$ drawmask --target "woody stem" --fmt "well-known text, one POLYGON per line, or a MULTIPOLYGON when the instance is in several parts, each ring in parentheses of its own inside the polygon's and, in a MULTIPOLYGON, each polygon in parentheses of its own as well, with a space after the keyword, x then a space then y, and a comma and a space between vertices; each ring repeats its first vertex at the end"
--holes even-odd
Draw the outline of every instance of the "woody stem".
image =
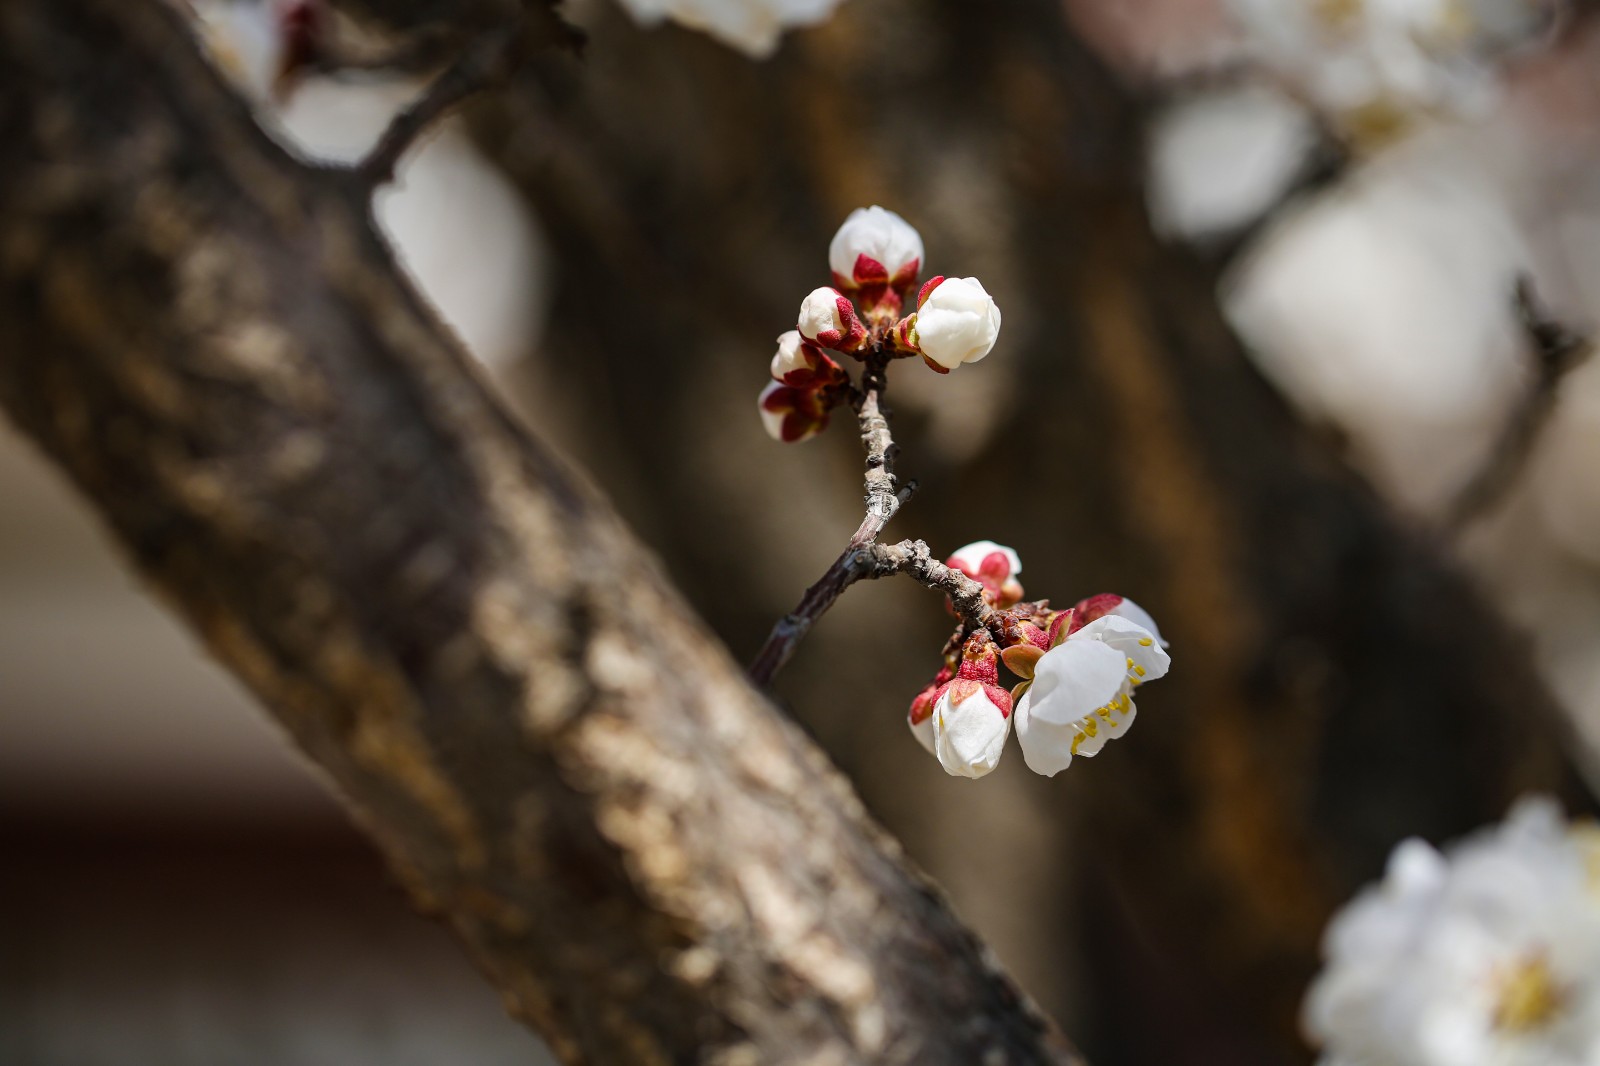
POLYGON ((836 560, 822 576, 806 590, 796 608, 779 620, 748 669, 749 677, 759 687, 767 687, 818 618, 825 613, 850 585, 867 576, 880 576, 871 572, 876 565, 865 550, 873 547, 879 534, 914 488, 914 482, 897 491, 893 465, 898 451, 892 436, 888 410, 882 402, 890 353, 884 352, 881 340, 875 336, 866 359, 859 390, 852 395, 866 457, 864 518, 836 560))

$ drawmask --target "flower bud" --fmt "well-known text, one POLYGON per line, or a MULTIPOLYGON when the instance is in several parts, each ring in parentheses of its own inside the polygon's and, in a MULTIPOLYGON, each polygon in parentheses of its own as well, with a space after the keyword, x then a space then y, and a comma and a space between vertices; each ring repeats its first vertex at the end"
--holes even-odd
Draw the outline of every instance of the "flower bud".
POLYGON ((912 702, 908 715, 908 724, 915 738, 931 754, 936 754, 932 712, 944 688, 954 677, 954 671, 947 666, 940 670, 933 681, 920 692, 912 702))
POLYGON ((866 330, 849 299, 833 288, 819 287, 807 296, 801 306, 798 323, 798 331, 805 339, 823 347, 848 352, 859 346, 866 336, 866 330))
POLYGON ((773 381, 765 387, 758 398, 758 409, 765 429, 773 439, 787 443, 794 443, 814 436, 827 426, 829 414, 829 401, 821 390, 797 388, 773 381))
POLYGON ((945 564, 984 585, 986 597, 991 603, 1004 609, 1020 601, 1023 594, 1022 586, 1015 579, 1021 568, 1020 556, 1012 549, 991 541, 978 541, 958 549, 945 564))
POLYGON ((945 373, 963 364, 981 360, 993 349, 1001 324, 1001 314, 996 304, 976 278, 936 278, 925 285, 919 297, 919 308, 909 330, 911 338, 931 367, 945 373))
POLYGON ((829 247, 829 260, 836 285, 847 292, 866 287, 886 285, 896 289, 905 289, 914 284, 924 255, 923 243, 918 232, 896 213, 875 205, 869 208, 860 208, 850 214, 835 235, 829 247))
POLYGON ((1010 730, 1011 699, 1007 691, 999 686, 959 677, 947 685, 936 702, 931 717, 933 725, 934 753, 948 774, 969 778, 983 777, 997 766, 1010 730))
POLYGON ((773 379, 783 384, 800 388, 822 388, 843 383, 847 379, 841 367, 819 347, 805 340, 797 330, 791 330, 777 337, 777 350, 771 361, 770 370, 773 379))

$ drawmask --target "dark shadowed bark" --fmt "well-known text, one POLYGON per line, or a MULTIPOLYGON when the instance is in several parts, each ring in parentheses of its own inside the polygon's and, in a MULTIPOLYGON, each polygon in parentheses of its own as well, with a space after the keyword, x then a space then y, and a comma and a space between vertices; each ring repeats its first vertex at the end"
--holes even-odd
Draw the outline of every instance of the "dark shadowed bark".
POLYGON ((602 1063, 1071 1063, 1079 1060, 870 821, 826 760, 746 684, 737 665, 683 604, 603 500, 511 421, 392 266, 354 181, 301 167, 271 143, 202 61, 173 13, 155 0, 36 0, 0 6, 0 402, 99 509, 141 572, 256 694, 347 799, 416 898, 455 927, 507 1000, 567 1061, 602 1063))

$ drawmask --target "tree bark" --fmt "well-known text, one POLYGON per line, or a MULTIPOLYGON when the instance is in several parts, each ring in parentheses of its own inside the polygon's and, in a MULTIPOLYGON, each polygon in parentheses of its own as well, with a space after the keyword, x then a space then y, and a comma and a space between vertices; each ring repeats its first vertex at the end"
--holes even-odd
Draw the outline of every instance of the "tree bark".
POLYGON ((0 6, 0 403, 101 512, 139 570, 253 690, 344 796, 416 898, 451 922, 518 1015, 536 1026, 565 1061, 607 1063, 1070 1063, 1080 1061, 886 838, 814 747, 759 696, 600 497, 509 418, 393 266, 349 175, 304 168, 271 143, 201 59, 175 13, 155 0, 32 0, 0 6))

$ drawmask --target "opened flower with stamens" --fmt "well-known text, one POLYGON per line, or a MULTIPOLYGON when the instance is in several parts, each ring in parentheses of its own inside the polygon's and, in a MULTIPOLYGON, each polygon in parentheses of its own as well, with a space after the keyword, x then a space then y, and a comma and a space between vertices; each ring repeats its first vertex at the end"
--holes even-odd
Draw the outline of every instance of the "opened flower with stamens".
POLYGON ((842 384, 848 379, 840 365, 818 346, 805 340, 797 330, 789 330, 777 338, 777 350, 771 361, 770 372, 773 379, 782 384, 799 388, 818 389, 842 384))
POLYGON ((866 338, 867 331, 857 314, 851 300, 836 289, 829 287, 818 287, 803 300, 798 319, 797 328, 802 337, 824 348, 847 352, 857 349, 866 338))
POLYGON ((821 389, 799 388, 773 381, 765 387, 758 398, 758 410, 767 433, 775 440, 786 443, 798 442, 819 434, 828 423, 831 400, 828 394, 821 389))
POLYGON ((1324 939, 1325 967, 1310 989, 1303 1018, 1308 1035, 1324 1045, 1323 1066, 1592 1066, 1600 1061, 1600 883, 1595 876, 1600 849, 1593 826, 1568 824, 1553 800, 1536 798, 1520 801, 1504 823, 1472 836, 1442 853, 1420 839, 1405 840, 1392 853, 1383 882, 1364 891, 1331 921, 1324 939))
POLYGON ((857 293, 867 313, 898 315, 901 304, 901 296, 916 284, 924 254, 920 233, 896 213, 875 205, 851 212, 834 237, 829 247, 829 260, 835 285, 845 292, 857 293))
POLYGON ((1171 662, 1157 633, 1120 615, 1107 614, 1080 626, 1073 610, 1057 615, 1047 639, 1048 649, 1038 656, 1013 654, 1006 658, 1008 667, 1030 679, 1016 691, 1016 728, 1026 764, 1036 772, 1051 777, 1068 767, 1074 756, 1092 757, 1111 739, 1126 734, 1136 714, 1132 691, 1140 684, 1163 677, 1171 662))
POLYGON ((1124 618, 1148 630, 1164 649, 1169 644, 1163 639, 1152 616, 1140 606, 1124 597, 1114 594, 1099 594, 1084 599, 1074 605, 1070 626, 1074 631, 1104 616, 1111 615, 1124 618))
POLYGON ((901 324, 897 333, 899 343, 921 353, 927 365, 940 373, 947 373, 956 367, 983 359, 994 348, 1001 325, 1001 313, 995 302, 976 278, 956 278, 934 277, 923 286, 918 296, 918 310, 901 324))
POLYGON ((1022 569, 1020 558, 1013 549, 990 541, 978 541, 960 548, 946 560, 946 565, 977 581, 985 587, 985 598, 997 607, 1008 607, 1020 601, 1023 595, 1022 586, 1015 579, 1022 569))

